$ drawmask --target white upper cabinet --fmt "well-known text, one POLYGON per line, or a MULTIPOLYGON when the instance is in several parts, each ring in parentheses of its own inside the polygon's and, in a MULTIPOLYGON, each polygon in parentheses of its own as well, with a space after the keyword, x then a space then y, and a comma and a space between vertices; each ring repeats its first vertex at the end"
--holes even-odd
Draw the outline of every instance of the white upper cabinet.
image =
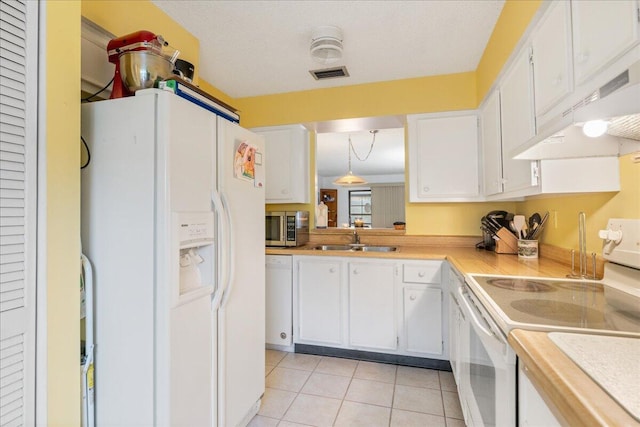
POLYGON ((573 49, 574 66, 576 85, 580 85, 622 54, 638 42, 638 3, 634 0, 610 0, 602 1, 588 0, 572 1, 573 49))
POLYGON ((411 115, 407 116, 409 137, 409 186, 411 202, 470 201, 479 199, 478 131, 478 118, 475 111, 411 115))
POLYGON ((262 135, 265 139, 265 150, 267 159, 265 186, 265 200, 266 204, 290 203, 310 203, 309 188, 310 165, 309 154, 309 133, 302 125, 291 125, 289 126, 281 126, 257 128, 251 130, 257 134, 262 135))
POLYGON ((484 194, 488 196, 502 193, 503 189, 502 176, 502 151, 500 109, 500 92, 494 91, 487 99, 480 112, 481 141, 482 149, 483 167, 482 171, 483 175, 483 180, 484 194))
MULTIPOLYGON (((535 135, 535 122, 530 49, 526 48, 519 53, 511 67, 501 81, 500 91, 501 128, 502 138, 504 193, 512 192, 536 188, 535 176, 532 170, 532 162, 527 160, 515 160, 510 157, 509 153, 535 135)), ((534 169, 537 162, 533 162, 534 169)))
POLYGON ((571 56, 571 3, 567 1, 561 1, 552 3, 533 34, 531 41, 533 56, 535 99, 535 109, 536 117, 539 117, 571 92, 573 88, 573 74, 571 56))

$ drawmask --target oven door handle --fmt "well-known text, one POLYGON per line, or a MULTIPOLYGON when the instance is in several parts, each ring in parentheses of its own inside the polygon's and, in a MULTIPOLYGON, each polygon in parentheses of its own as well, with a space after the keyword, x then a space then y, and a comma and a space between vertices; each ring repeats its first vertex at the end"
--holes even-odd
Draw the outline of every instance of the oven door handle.
POLYGON ((462 288, 458 288, 458 293, 462 302, 473 321, 480 330, 486 335, 491 338, 497 338, 493 332, 489 329, 482 325, 481 321, 477 316, 476 311, 470 304, 465 294, 465 292, 462 288))

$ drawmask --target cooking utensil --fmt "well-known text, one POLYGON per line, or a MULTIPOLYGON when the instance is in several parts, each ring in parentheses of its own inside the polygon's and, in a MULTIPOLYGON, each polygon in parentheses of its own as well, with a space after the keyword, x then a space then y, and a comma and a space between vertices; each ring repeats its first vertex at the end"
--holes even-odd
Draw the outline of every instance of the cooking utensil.
POLYGON ((521 235, 522 230, 526 224, 524 215, 514 215, 513 224, 517 234, 518 238, 521 238, 522 234, 521 235))
POLYGON ((495 224, 485 217, 484 216, 481 220, 481 224, 492 234, 496 234, 497 231, 501 228, 500 226, 496 226, 495 224))
POLYGON ((542 220, 542 218, 539 213, 535 212, 529 219, 528 221, 529 229, 533 229, 535 224, 540 224, 542 220))
MULTIPOLYGON (((167 65, 154 65, 148 68, 138 63, 147 57, 127 57, 126 70, 123 70, 124 66, 122 56, 132 52, 136 52, 141 53, 146 52, 161 55, 163 47, 166 43, 162 36, 153 33, 148 31, 143 30, 113 39, 108 42, 107 47, 108 58, 109 62, 115 64, 114 79, 110 98, 113 99, 128 96, 132 96, 134 91, 143 87, 151 87, 146 85, 146 81, 150 81, 155 82, 157 77, 164 78, 170 76, 173 68, 173 63, 165 59, 170 70, 166 71, 167 65), (151 76, 142 73, 149 73, 155 74, 151 76), (133 89, 129 89, 130 84, 133 89), (125 72, 127 76, 125 80, 125 72), (145 81, 144 85, 141 81, 145 81)), ((156 62, 153 58, 149 60, 156 62)))
POLYGON ((172 75, 173 65, 168 59, 161 55, 148 51, 129 51, 120 55, 120 72, 123 83, 130 92, 134 92, 140 89, 149 88, 153 87, 156 82, 164 79, 172 75))
POLYGON ((549 215, 549 212, 546 212, 540 223, 534 231, 532 236, 531 239, 537 239, 540 234, 541 234, 545 224, 548 219, 549 215))
POLYGON ((526 222, 523 225, 522 229, 521 229, 519 238, 522 239, 526 239, 528 234, 528 226, 526 222))

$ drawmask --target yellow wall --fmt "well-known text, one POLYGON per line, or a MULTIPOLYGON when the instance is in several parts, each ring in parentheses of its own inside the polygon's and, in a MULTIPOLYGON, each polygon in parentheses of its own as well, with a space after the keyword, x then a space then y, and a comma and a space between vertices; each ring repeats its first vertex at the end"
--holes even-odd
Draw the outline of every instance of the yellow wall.
POLYGON ((542 0, 506 0, 502 11, 476 70, 477 82, 477 98, 480 103, 492 85, 531 21, 541 5, 542 0))
POLYGON ((529 215, 535 212, 544 213, 550 211, 549 221, 543 233, 542 240, 546 243, 567 248, 578 249, 578 215, 581 211, 586 213, 586 224, 587 248, 589 252, 601 253, 601 240, 597 239, 598 230, 604 229, 609 218, 640 218, 640 163, 633 163, 632 159, 633 155, 629 154, 620 158, 621 191, 617 193, 602 193, 552 197, 529 200, 518 204, 518 212, 529 215))
POLYGON ((473 109, 477 104, 475 93, 475 73, 463 73, 348 86, 237 99, 234 104, 242 111, 242 127, 267 126, 311 122, 319 122, 340 119, 397 115, 428 112, 473 109))
MULTIPOLYGON (((47 158, 47 228, 48 332, 49 336, 48 375, 48 425, 80 425, 78 400, 68 397, 79 395, 79 304, 77 295, 79 260, 79 152, 80 34, 80 14, 116 35, 122 35, 141 29, 161 34, 176 48, 182 50, 180 57, 194 63, 197 75, 199 68, 199 41, 147 0, 125 1, 84 0, 47 2, 47 158)), ((540 5, 541 0, 507 0, 502 13, 476 72, 447 75, 257 97, 233 99, 201 79, 198 83, 201 87, 223 101, 240 109, 244 128, 331 120, 476 108, 489 89, 540 5)), ((407 204, 407 234, 478 235, 479 218, 489 210, 502 209, 524 213, 551 210, 558 211, 558 229, 548 226, 543 238, 549 243, 573 248, 577 231, 577 211, 584 210, 587 214, 588 236, 592 236, 608 217, 638 217, 639 195, 639 165, 631 165, 628 156, 621 159, 623 188, 620 193, 548 198, 516 203, 407 204)), ((305 205, 271 205, 288 209, 313 208, 305 205)), ((595 239, 588 238, 589 250, 597 250, 595 239)), ((315 192, 315 183, 311 182, 311 191, 315 192)))
POLYGON ((45 4, 46 22, 45 52, 46 70, 44 91, 45 103, 44 131, 45 171, 45 185, 40 190, 40 203, 45 203, 46 209, 45 251, 46 255, 47 331, 47 426, 75 426, 80 424, 80 374, 79 333, 80 213, 80 42, 81 33, 80 18, 80 3, 76 1, 52 1, 45 4))

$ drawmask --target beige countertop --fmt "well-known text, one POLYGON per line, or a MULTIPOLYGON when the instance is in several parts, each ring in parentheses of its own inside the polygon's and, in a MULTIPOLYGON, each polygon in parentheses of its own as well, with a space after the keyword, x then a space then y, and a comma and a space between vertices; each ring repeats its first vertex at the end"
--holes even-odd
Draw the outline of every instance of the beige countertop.
MULTIPOLYGON (((639 426, 640 424, 576 363, 561 349, 553 341, 546 332, 526 331, 517 329, 510 332, 509 342, 526 368, 529 377, 556 417, 565 425, 586 426, 598 425, 607 426, 639 426)), ((610 369, 624 369, 625 367, 610 365, 610 369)), ((626 372, 632 376, 633 367, 626 372)), ((633 383, 637 384, 639 378, 634 378, 633 383)), ((601 348, 602 353, 611 349, 601 348)))
POLYGON ((444 246, 418 246, 410 245, 406 246, 396 245, 397 251, 381 253, 338 251, 322 251, 310 249, 316 244, 311 244, 296 248, 266 248, 266 255, 300 255, 379 258, 390 259, 440 259, 449 261, 456 269, 465 274, 470 273, 548 277, 563 277, 571 271, 567 265, 549 258, 543 258, 531 260, 524 260, 518 259, 517 255, 500 254, 471 247, 444 246))
MULTIPOLYGON (((525 331, 516 329, 509 334, 509 342, 532 374, 532 381, 557 416, 566 425, 593 425, 640 426, 638 422, 627 412, 602 388, 561 350, 548 336, 546 332, 525 331)), ((372 253, 337 251, 320 251, 311 249, 315 244, 329 244, 326 240, 315 241, 299 248, 266 248, 267 255, 301 255, 378 258, 389 259, 445 259, 464 275, 469 273, 548 277, 563 277, 570 272, 566 250, 541 245, 541 258, 533 260, 518 259, 517 255, 499 254, 488 251, 475 249, 468 238, 429 238, 422 240, 427 244, 416 244, 419 240, 408 238, 409 245, 400 240, 382 237, 365 243, 371 244, 394 245, 398 251, 383 253, 372 253)), ((603 261, 599 260, 598 272, 602 267, 603 261)), ((346 243, 342 241, 331 241, 331 243, 346 243)))

